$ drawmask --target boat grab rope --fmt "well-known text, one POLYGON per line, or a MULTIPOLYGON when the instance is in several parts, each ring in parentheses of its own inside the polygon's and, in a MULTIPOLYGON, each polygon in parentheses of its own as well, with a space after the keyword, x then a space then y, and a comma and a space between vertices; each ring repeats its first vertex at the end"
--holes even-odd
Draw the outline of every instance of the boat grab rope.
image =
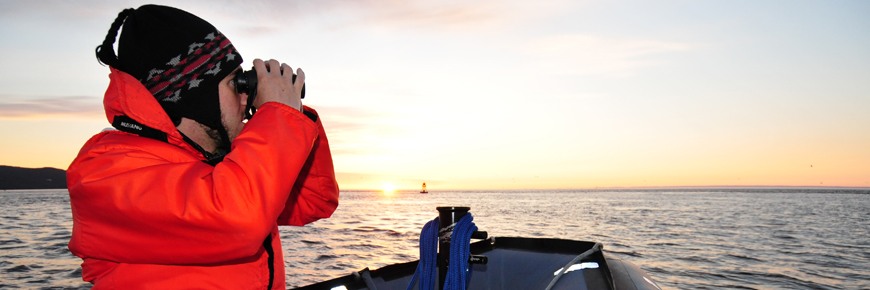
POLYGON ((437 279, 437 253, 438 241, 439 219, 435 219, 425 224, 421 232, 419 244, 420 254, 420 260, 413 276, 408 286, 407 290, 411 290, 419 277, 420 283, 419 290, 434 290, 437 279))
POLYGON ((463 216, 456 224, 451 236, 450 251, 450 260, 447 272, 447 278, 444 286, 444 290, 465 290, 467 286, 468 263, 470 255, 470 242, 472 234, 479 228, 472 222, 473 218, 469 212, 463 216))
POLYGON ((365 268, 363 271, 359 272, 361 278, 364 282, 366 286, 369 290, 378 290, 376 284, 375 284, 373 279, 371 276, 369 268, 365 268))
POLYGON ((562 276, 563 274, 567 273, 572 266, 580 261, 585 258, 596 252, 600 251, 603 246, 601 243, 595 243, 595 245, 590 249, 582 253, 574 258, 561 269, 558 273, 551 281, 545 290, 551 290, 556 283, 562 276))

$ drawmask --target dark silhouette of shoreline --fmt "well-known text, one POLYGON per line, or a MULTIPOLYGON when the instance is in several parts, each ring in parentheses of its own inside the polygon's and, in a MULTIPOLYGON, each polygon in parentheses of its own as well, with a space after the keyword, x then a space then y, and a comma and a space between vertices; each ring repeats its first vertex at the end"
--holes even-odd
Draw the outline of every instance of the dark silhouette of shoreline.
POLYGON ((65 170, 54 168, 26 168, 0 165, 0 190, 25 189, 58 189, 67 188, 66 179, 66 174, 65 170))

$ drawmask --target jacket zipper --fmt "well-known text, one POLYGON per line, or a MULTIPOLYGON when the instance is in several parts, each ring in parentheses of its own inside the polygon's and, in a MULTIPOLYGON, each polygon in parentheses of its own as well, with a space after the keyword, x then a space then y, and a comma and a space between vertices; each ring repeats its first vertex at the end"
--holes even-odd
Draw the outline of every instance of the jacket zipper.
POLYGON ((272 245, 272 241, 271 234, 269 234, 264 241, 263 245, 268 255, 269 282, 267 289, 272 289, 274 281, 275 275, 274 260, 274 251, 272 245))

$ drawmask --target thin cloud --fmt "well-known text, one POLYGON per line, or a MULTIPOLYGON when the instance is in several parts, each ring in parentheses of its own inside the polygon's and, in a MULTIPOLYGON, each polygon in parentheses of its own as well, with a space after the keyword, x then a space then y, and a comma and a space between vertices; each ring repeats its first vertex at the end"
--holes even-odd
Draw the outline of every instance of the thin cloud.
POLYGON ((60 118, 101 118, 105 116, 101 100, 100 98, 90 97, 74 96, 72 97, 61 97, 30 99, 4 97, 0 98, 0 119, 37 119, 60 118))
POLYGON ((443 181, 439 179, 424 179, 416 177, 411 177, 402 175, 392 174, 363 173, 355 172, 336 172, 335 174, 339 179, 354 180, 364 181, 377 180, 393 180, 397 182, 401 181, 417 183, 421 183, 429 181, 443 181))
POLYGON ((650 40, 627 39, 609 38, 591 35, 571 34, 551 36, 538 39, 526 45, 525 49, 536 61, 537 65, 541 68, 558 73, 569 74, 593 74, 615 76, 625 76, 633 74, 637 69, 664 64, 664 61, 651 58, 651 56, 665 53, 685 51, 692 49, 693 45, 685 43, 650 40))
POLYGON ((384 129, 388 127, 380 126, 396 117, 386 112, 380 111, 375 109, 359 107, 339 106, 319 106, 316 108, 321 116, 326 116, 323 121, 328 131, 338 133, 343 133, 357 131, 371 130, 377 128, 384 129))
POLYGON ((318 15, 343 15, 336 18, 338 22, 329 24, 333 29, 343 29, 363 27, 392 30, 401 29, 419 30, 441 32, 464 32, 487 31, 523 24, 534 18, 545 18, 549 15, 559 12, 561 7, 567 5, 570 1, 557 1, 545 4, 531 3, 523 1, 398 1, 356 1, 338 0, 339 1, 318 1, 318 15))
POLYGON ((317 106, 318 113, 323 117, 322 121, 329 138, 333 155, 364 155, 385 151, 384 139, 405 135, 410 129, 395 121, 403 119, 395 113, 380 110, 366 107, 334 106, 317 106))
MULTIPOLYGON (((561 11, 561 7, 568 5, 571 1, 552 1, 545 3, 532 3, 521 1, 461 1, 353 0, 287 1, 253 0, 249 1, 216 0, 212 1, 168 1, 162 4, 176 7, 188 11, 206 19, 223 30, 232 31, 236 35, 263 37, 281 34, 289 29, 314 22, 318 26, 340 29, 367 27, 378 29, 404 29, 458 32, 488 30, 526 23, 528 19, 542 18, 561 11)), ((0 16, 37 15, 41 18, 49 18, 72 25, 87 19, 106 19, 105 29, 123 8, 137 8, 142 3, 126 0, 118 1, 85 0, 76 2, 62 1, 0 1, 0 16)))
POLYGON ((467 3, 461 6, 438 5, 434 6, 430 5, 425 7, 416 5, 400 5, 382 6, 365 17, 362 22, 380 26, 410 28, 430 28, 439 30, 446 29, 464 29, 485 27, 498 20, 494 13, 497 9, 495 3, 483 3, 473 4, 467 3))
MULTIPOLYGON (((0 1, 0 16, 5 17, 13 17, 25 15, 32 18, 46 18, 55 21, 74 21, 96 17, 113 17, 119 13, 123 8, 134 8, 140 5, 133 1, 111 1, 91 0, 73 1, 0 1)), ((106 23, 107 30, 111 23, 106 23)))
POLYGON ((496 2, 481 2, 473 3, 463 2, 423 1, 361 1, 333 0, 327 1, 288 2, 252 1, 243 3, 230 1, 221 8, 215 9, 202 7, 205 17, 213 16, 235 23, 237 31, 250 35, 259 36, 279 34, 286 29, 311 20, 331 29, 343 29, 365 27, 395 29, 399 28, 404 29, 464 30, 491 25, 499 19, 496 14, 504 8, 496 2))

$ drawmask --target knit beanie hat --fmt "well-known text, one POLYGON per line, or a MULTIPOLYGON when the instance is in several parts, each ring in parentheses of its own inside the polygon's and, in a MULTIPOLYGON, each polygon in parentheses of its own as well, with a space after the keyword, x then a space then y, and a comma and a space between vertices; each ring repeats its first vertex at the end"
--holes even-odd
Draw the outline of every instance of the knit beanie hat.
POLYGON ((220 132, 226 147, 230 146, 226 131, 221 122, 221 117, 218 86, 221 80, 236 69, 242 63, 242 58, 224 35, 208 22, 188 12, 175 8, 156 5, 145 5, 135 9, 126 9, 119 13, 102 44, 97 47, 96 53, 99 61, 131 75, 137 79, 153 94, 167 114, 177 126, 183 117, 189 118, 220 132), (113 47, 118 30, 123 23, 116 57, 113 47))

